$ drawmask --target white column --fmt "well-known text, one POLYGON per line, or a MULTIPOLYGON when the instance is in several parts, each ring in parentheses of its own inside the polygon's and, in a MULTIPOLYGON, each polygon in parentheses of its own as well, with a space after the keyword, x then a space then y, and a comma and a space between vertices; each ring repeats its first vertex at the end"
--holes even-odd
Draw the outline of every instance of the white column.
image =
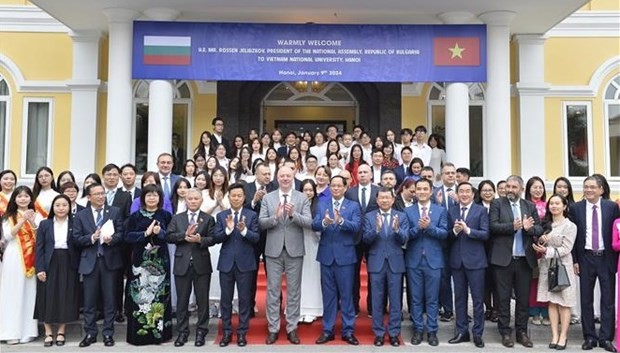
POLYGON ((516 85, 519 96, 520 140, 520 162, 521 176, 526 180, 533 176, 540 176, 543 180, 546 179, 545 141, 545 109, 544 102, 546 93, 550 87, 544 80, 544 45, 546 38, 540 35, 517 35, 516 40, 518 44, 519 58, 519 80, 516 85))
MULTIPOLYGON (((456 167, 470 167, 469 119, 469 89, 467 84, 455 82, 446 84, 445 109, 446 152, 448 161, 454 163, 456 167)), ((473 14, 466 12, 450 12, 437 15, 445 24, 465 24, 470 23, 474 18, 473 14)))
POLYGON ((70 168, 78 180, 82 180, 86 175, 96 170, 96 131, 98 96, 98 91, 100 84, 98 77, 99 49, 100 31, 81 31, 70 33, 73 43, 73 60, 72 78, 68 85, 72 93, 71 108, 70 154, 70 168))
POLYGON ((118 8, 109 8, 102 11, 108 17, 109 27, 108 91, 107 102, 106 143, 106 162, 115 163, 120 165, 132 161, 131 150, 132 143, 131 139, 132 131, 133 111, 132 78, 131 74, 132 68, 132 54, 133 20, 140 14, 133 10, 118 8))
POLYGON ((510 50, 509 46, 510 40, 510 23, 515 16, 515 12, 505 11, 493 11, 479 15, 480 19, 487 24, 487 93, 485 98, 486 112, 484 116, 485 142, 485 154, 486 176, 495 182, 512 174, 512 160, 510 92, 510 50))
MULTIPOLYGON (((149 99, 148 146, 147 169, 151 170, 155 169, 158 155, 165 152, 170 153, 172 140, 171 136, 173 124, 173 103, 174 95, 172 82, 167 80, 152 80, 149 85, 149 99)), ((152 20, 165 21, 171 21, 177 18, 180 13, 176 10, 161 8, 155 8, 144 11, 144 14, 152 20)))

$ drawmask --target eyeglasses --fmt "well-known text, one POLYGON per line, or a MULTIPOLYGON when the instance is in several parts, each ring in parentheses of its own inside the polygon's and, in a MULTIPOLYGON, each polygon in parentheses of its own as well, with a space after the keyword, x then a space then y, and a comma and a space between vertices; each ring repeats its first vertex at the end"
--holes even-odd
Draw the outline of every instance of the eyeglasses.
POLYGON ((94 193, 90 193, 90 196, 104 196, 107 194, 104 192, 98 192, 94 193))

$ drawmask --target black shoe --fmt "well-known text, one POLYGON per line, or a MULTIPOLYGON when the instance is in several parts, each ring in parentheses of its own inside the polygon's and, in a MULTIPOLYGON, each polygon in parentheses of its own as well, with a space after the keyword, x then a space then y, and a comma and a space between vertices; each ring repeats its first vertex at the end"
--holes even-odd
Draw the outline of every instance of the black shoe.
POLYGON ((46 335, 46 340, 49 338, 52 339, 49 341, 44 341, 44 347, 50 347, 54 345, 54 341, 53 336, 51 333, 50 335, 46 335))
POLYGON ((66 334, 58 332, 56 338, 56 343, 55 341, 56 346, 64 346, 65 344, 65 335, 66 334), (62 339, 58 339, 61 338, 62 336, 62 339))
POLYGON ((605 351, 614 353, 617 352, 616 348, 613 344, 612 341, 600 341, 599 343, 599 347, 603 348, 605 351))
POLYGON ((270 345, 276 342, 278 338, 278 333, 269 333, 267 338, 266 340, 266 344, 269 345, 270 345))
POLYGON ((490 321, 494 323, 497 323, 499 319, 498 317, 498 313, 494 311, 493 311, 490 318, 490 321))
POLYGON ((486 310, 484 314, 484 318, 486 321, 490 320, 492 313, 492 311, 490 310, 486 310))
POLYGON ((110 347, 114 346, 115 342, 113 338, 113 336, 103 336, 103 340, 104 346, 109 347, 110 347))
POLYGON ((414 331, 413 334, 411 341, 411 344, 414 345, 419 345, 422 341, 422 333, 417 331, 414 331))
POLYGON ((174 343, 175 348, 176 347, 180 347, 184 345, 188 340, 188 334, 186 333, 180 333, 174 343))
POLYGON ((428 333, 428 342, 430 346, 438 346, 439 342, 437 337, 436 332, 430 332, 432 333, 428 333))
POLYGON ((398 337, 399 336, 390 336, 389 338, 390 344, 391 346, 396 347, 400 346, 400 341, 398 337))
POLYGON ((222 338, 219 343, 220 348, 221 347, 225 347, 229 345, 231 343, 232 339, 232 335, 230 334, 224 334, 222 338))
POLYGON ((324 344, 330 341, 333 341, 335 338, 333 334, 322 333, 319 337, 315 342, 317 344, 324 344))
POLYGON ((504 347, 510 348, 514 347, 514 342, 511 336, 512 335, 504 334, 503 334, 501 338, 501 342, 504 347))
POLYGON ((342 336, 342 340, 346 342, 351 345, 359 345, 359 342, 357 338, 352 334, 346 336, 342 336))
POLYGON ((245 334, 238 334, 237 343, 238 346, 241 347, 245 347, 247 345, 247 341, 246 336, 245 334))
POLYGON ((591 350, 596 347, 597 347, 597 342, 593 340, 585 340, 582 345, 582 350, 591 350))
POLYGON ((196 332, 195 345, 197 347, 199 347, 204 346, 205 342, 205 337, 207 333, 208 332, 203 330, 199 330, 196 332))
POLYGON ((454 317, 452 312, 444 312, 440 317, 440 321, 445 322, 450 322, 453 318, 454 317))
POLYGON ((300 344, 300 340, 297 333, 297 330, 295 329, 288 333, 287 334, 287 338, 289 342, 296 345, 300 344))
POLYGON ((375 336, 374 343, 375 346, 379 347, 384 345, 384 337, 380 336, 375 336))
POLYGON ((474 336, 473 339, 474 345, 478 348, 484 348, 485 346, 484 342, 482 338, 483 337, 478 336, 474 336))
POLYGON ((516 341, 522 345, 527 348, 531 348, 533 347, 533 343, 525 332, 522 332, 517 334, 517 338, 516 341))
POLYGON ((464 334, 458 333, 458 334, 448 341, 448 343, 452 344, 456 344, 464 342, 469 342, 470 340, 470 338, 469 333, 464 334))
POLYGON ((117 312, 115 316, 115 321, 118 323, 123 323, 125 320, 125 318, 122 312, 117 312))
POLYGON ((79 344, 79 347, 87 347, 91 345, 92 344, 97 342, 96 336, 88 335, 86 335, 79 344))
POLYGON ((558 343, 552 343, 554 342, 550 343, 549 342, 548 348, 551 349, 556 349, 558 345, 556 344, 558 343))
POLYGON ((565 350, 567 346, 567 344, 568 338, 564 343, 563 345, 556 344, 556 345, 555 349, 558 350, 565 350))

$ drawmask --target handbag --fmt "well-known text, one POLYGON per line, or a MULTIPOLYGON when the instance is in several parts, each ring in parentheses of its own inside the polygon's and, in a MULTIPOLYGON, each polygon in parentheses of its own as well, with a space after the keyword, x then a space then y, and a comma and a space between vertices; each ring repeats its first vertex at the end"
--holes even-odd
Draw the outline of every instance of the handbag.
POLYGON ((554 257, 551 259, 549 267, 548 276, 548 290, 551 292, 559 292, 567 288, 571 285, 566 268, 564 264, 562 264, 560 256, 558 251, 556 247, 554 257))

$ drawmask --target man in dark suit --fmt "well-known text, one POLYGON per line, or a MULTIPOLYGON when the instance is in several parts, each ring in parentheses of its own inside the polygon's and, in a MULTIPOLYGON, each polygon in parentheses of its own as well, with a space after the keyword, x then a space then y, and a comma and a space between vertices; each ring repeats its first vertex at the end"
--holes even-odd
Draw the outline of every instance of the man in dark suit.
POLYGON ((397 184, 399 185, 403 182, 406 177, 410 175, 409 171, 409 167, 412 157, 412 149, 408 146, 404 146, 400 151, 401 163, 398 167, 394 169, 397 179, 397 184))
POLYGON ((73 243, 82 250, 79 266, 79 273, 83 275, 84 291, 84 327, 86 335, 79 344, 80 347, 86 347, 96 342, 98 332, 96 322, 96 314, 97 298, 101 295, 103 299, 104 321, 102 332, 105 346, 114 346, 114 319, 116 303, 115 290, 120 271, 123 266, 122 256, 119 247, 122 240, 123 226, 119 209, 106 204, 106 194, 102 185, 92 183, 87 189, 90 206, 79 212, 74 219, 73 243))
POLYGON ((173 187, 178 180, 179 176, 172 173, 174 167, 174 163, 173 156, 169 153, 163 153, 158 156, 157 160, 157 164, 158 172, 163 192, 166 199, 170 200, 173 187))
POLYGON ((616 352, 613 342, 615 331, 615 304, 616 276, 618 256, 612 247, 612 228, 614 220, 620 217, 618 206, 614 202, 602 198, 603 186, 599 178, 590 176, 585 179, 583 186, 585 199, 574 204, 570 209, 571 219, 577 226, 577 234, 572 253, 575 270, 580 277, 582 326, 584 341, 582 350, 590 350, 598 345, 609 352, 616 352), (594 322, 593 305, 593 292, 597 278, 600 284, 600 300, 601 322, 599 333, 597 336, 594 322))
POLYGON ((333 176, 330 182, 330 187, 332 198, 325 200, 318 205, 311 229, 322 232, 316 259, 321 263, 321 283, 323 306, 322 333, 315 343, 322 344, 334 340, 334 330, 339 301, 342 321, 342 340, 352 345, 358 345, 360 341, 354 336, 355 312, 352 298, 353 288, 353 277, 357 260, 355 248, 355 237, 360 233, 362 218, 360 207, 357 203, 345 198, 346 180, 341 176, 333 176))
POLYGON ((388 332, 390 343, 394 347, 400 345, 399 337, 401 329, 402 280, 405 270, 403 247, 408 241, 409 226, 406 214, 393 209, 394 199, 393 189, 389 187, 382 187, 376 196, 379 209, 365 214, 363 239, 370 247, 367 265, 371 282, 374 288, 371 299, 373 302, 372 327, 375 338, 374 342, 375 346, 382 346, 384 342, 385 329, 383 308, 386 297, 389 298, 390 305, 389 309, 388 332))
POLYGON ((455 287, 455 293, 459 294, 455 297, 456 327, 456 335, 448 342, 452 344, 470 341, 468 317, 468 292, 471 292, 473 307, 473 315, 474 323, 472 331, 474 343, 479 349, 484 347, 482 336, 484 329, 484 304, 485 276, 487 265, 485 243, 489 238, 488 217, 486 209, 481 205, 473 203, 474 199, 473 187, 468 181, 457 185, 457 193, 460 205, 450 208, 448 215, 448 225, 451 250, 449 260, 455 287))
POLYGON ((515 318, 515 326, 517 342, 528 348, 534 346, 527 334, 528 314, 528 303, 532 271, 537 265, 537 260, 532 245, 543 232, 535 205, 528 201, 521 198, 524 187, 522 178, 513 174, 507 180, 506 185, 507 197, 496 199, 492 202, 489 212, 489 223, 491 246, 489 263, 494 266, 495 283, 499 301, 499 311, 498 330, 502 337, 502 344, 506 347, 514 347, 510 325, 510 305, 513 288, 516 297, 515 318))
MULTIPOLYGON (((370 165, 360 165, 358 168, 358 186, 348 189, 345 194, 346 199, 356 202, 360 207, 362 215, 377 209, 376 196, 379 189, 377 185, 372 184, 372 175, 370 165)), ((357 258, 354 281, 353 292, 353 299, 356 315, 360 313, 360 267, 362 259, 368 252, 368 245, 360 241, 362 236, 362 230, 355 236, 357 258)), ((367 300, 367 306, 370 316, 372 311, 371 293, 372 289, 369 277, 367 283, 367 289, 368 293, 367 300)))
POLYGON ((233 296, 235 285, 237 286, 239 302, 239 324, 237 330, 237 344, 241 347, 247 345, 246 335, 249 327, 250 313, 254 310, 251 304, 252 286, 257 269, 257 265, 253 258, 254 250, 254 244, 258 242, 259 236, 258 218, 256 213, 244 207, 245 195, 244 186, 240 182, 229 186, 228 193, 231 209, 218 213, 215 232, 215 238, 218 243, 222 243, 218 265, 218 270, 220 275, 221 297, 221 317, 223 336, 219 343, 220 347, 227 347, 232 340, 232 324, 231 320, 233 296))
POLYGON ((295 145, 297 137, 296 133, 294 131, 290 131, 286 134, 285 141, 285 145, 282 146, 278 148, 277 153, 279 157, 283 157, 288 158, 288 155, 291 149, 295 147, 295 145))
POLYGON ((384 159, 384 155, 382 149, 375 148, 372 150, 370 167, 371 171, 371 179, 373 184, 379 186, 381 185, 381 177, 384 171, 390 170, 382 165, 384 159))
MULTIPOLYGON (((113 206, 119 209, 121 220, 124 222, 129 217, 132 200, 131 195, 118 187, 121 173, 121 169, 116 164, 108 164, 101 169, 103 185, 106 190, 106 202, 108 206, 113 206)), ((125 321, 123 314, 129 314, 130 307, 128 309, 125 299, 128 294, 128 288, 124 288, 123 276, 130 271, 131 265, 131 244, 121 243, 119 247, 122 254, 123 264, 124 269, 119 274, 116 287, 116 302, 117 308, 115 316, 115 320, 120 323, 125 321)))
POLYGON ((213 133, 210 142, 210 151, 215 151, 220 143, 225 147, 226 151, 226 158, 231 159, 234 157, 232 152, 232 148, 229 141, 223 136, 224 130, 224 121, 221 117, 216 117, 212 119, 213 133))
POLYGON ((173 168, 173 172, 180 175, 183 171, 182 169, 186 159, 186 153, 184 148, 180 144, 180 136, 177 132, 173 132, 171 141, 172 143, 171 150, 171 154, 173 157, 173 162, 174 166, 173 168))
POLYGON ((141 197, 141 189, 136 186, 136 177, 137 171, 135 165, 128 163, 120 167, 121 173, 121 177, 122 187, 118 188, 123 191, 127 192, 131 195, 131 199, 134 200, 141 197))
POLYGON ((447 237, 447 211, 441 206, 431 203, 432 183, 426 179, 421 179, 416 182, 416 195, 418 199, 417 204, 405 209, 410 228, 410 234, 405 255, 405 260, 407 271, 407 285, 412 293, 412 300, 410 304, 411 315, 413 324, 413 336, 411 341, 412 345, 419 345, 422 341, 422 332, 426 329, 429 346, 437 346, 439 342, 437 336, 438 327, 437 320, 441 270, 444 266, 444 260, 442 248, 442 243, 447 237), (426 315, 426 325, 423 321, 424 311, 426 315))
POLYGON ((210 254, 208 248, 216 243, 214 238, 215 222, 213 217, 199 210, 202 203, 202 194, 200 190, 194 188, 187 191, 186 199, 187 211, 174 216, 168 226, 166 237, 167 242, 177 244, 174 256, 174 272, 177 296, 176 310, 178 336, 174 344, 177 348, 187 343, 189 332, 189 300, 193 285, 196 297, 196 301, 198 308, 198 320, 196 326, 195 346, 202 346, 205 342, 205 337, 208 332, 209 312, 209 294, 212 268, 210 254))

